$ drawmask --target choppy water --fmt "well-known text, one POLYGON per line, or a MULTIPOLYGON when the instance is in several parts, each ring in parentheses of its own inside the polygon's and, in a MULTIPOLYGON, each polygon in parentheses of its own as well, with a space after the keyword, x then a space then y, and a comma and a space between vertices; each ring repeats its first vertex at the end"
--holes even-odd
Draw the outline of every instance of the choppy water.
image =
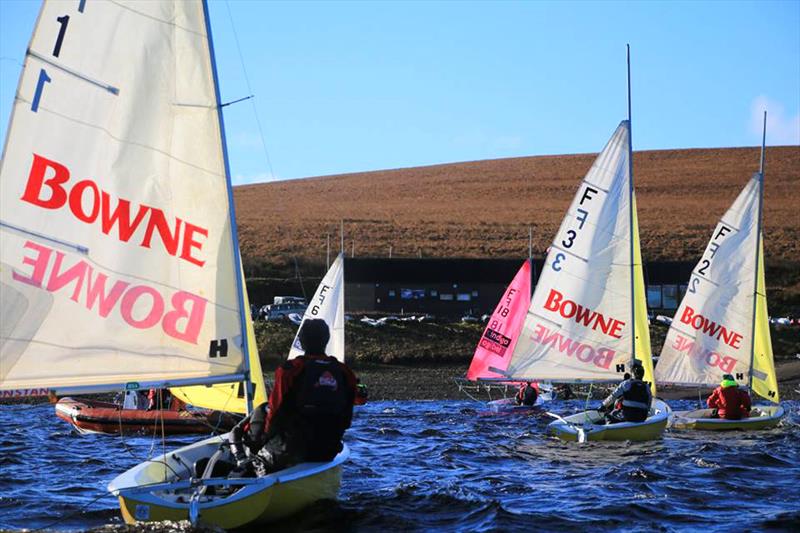
MULTIPOLYGON (((667 432, 661 441, 642 443, 562 443, 543 434, 549 419, 542 415, 485 415, 481 404, 467 401, 405 402, 374 402, 360 408, 347 440, 353 454, 346 467, 340 503, 323 505, 289 524, 293 529, 336 528, 355 530, 534 530, 715 530, 772 529, 800 529, 800 402, 786 403, 789 415, 781 428, 759 432, 709 433, 667 432)), ((116 500, 105 491, 106 484, 119 473, 157 452, 194 441, 196 437, 169 438, 164 444, 160 439, 73 435, 68 425, 55 417, 51 405, 23 406, 0 406, 0 528, 50 528, 71 531, 120 522, 116 500)), ((554 402, 547 407, 558 413, 570 413, 582 407, 580 402, 554 402)), ((674 408, 692 408, 692 402, 671 402, 674 408)))

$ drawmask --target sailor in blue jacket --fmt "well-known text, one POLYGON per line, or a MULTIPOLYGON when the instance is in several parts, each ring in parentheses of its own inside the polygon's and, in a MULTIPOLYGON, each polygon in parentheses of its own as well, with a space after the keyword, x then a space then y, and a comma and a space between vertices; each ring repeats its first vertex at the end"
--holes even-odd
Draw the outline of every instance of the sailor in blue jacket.
POLYGON ((642 422, 646 420, 649 414, 652 398, 649 384, 643 381, 644 369, 639 361, 635 361, 633 367, 633 379, 627 373, 624 379, 611 394, 603 402, 601 410, 607 411, 613 407, 612 411, 607 413, 606 417, 609 423, 626 422, 642 422))

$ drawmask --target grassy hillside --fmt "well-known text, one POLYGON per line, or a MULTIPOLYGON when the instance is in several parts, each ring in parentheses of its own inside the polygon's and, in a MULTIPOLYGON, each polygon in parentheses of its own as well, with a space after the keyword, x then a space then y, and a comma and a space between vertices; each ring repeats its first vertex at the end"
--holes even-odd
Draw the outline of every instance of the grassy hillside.
MULTIPOLYGON (((283 286, 288 293, 300 293, 297 271, 306 279, 305 290, 312 292, 324 270, 327 234, 331 234, 332 247, 338 249, 340 220, 344 219, 348 256, 355 242, 355 256, 387 257, 391 246, 393 257, 494 257, 521 258, 527 256, 529 226, 533 227, 534 253, 540 256, 550 243, 581 180, 596 155, 594 154, 529 157, 459 163, 313 178, 236 187, 235 194, 245 270, 250 282, 283 286)), ((758 166, 758 148, 731 148, 635 152, 634 162, 641 240, 645 260, 696 260, 702 252, 718 220, 758 166)), ((767 148, 764 224, 768 290, 771 310, 800 313, 800 201, 796 193, 800 170, 800 146, 767 148)))

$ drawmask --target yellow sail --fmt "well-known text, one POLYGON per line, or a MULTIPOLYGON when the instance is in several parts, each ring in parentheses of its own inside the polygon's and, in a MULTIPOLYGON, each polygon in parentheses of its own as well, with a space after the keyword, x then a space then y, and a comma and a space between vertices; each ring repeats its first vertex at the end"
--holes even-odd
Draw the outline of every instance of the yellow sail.
MULTIPOLYGON (((192 386, 169 389, 173 395, 190 405, 203 408, 242 414, 246 414, 247 410, 243 390, 240 383, 224 383, 211 386, 192 386)), ((248 297, 245 290, 244 295, 244 306, 250 355, 249 359, 251 380, 255 389, 253 401, 253 405, 256 406, 267 401, 267 397, 252 320, 249 312, 250 306, 248 297)), ((244 276, 242 272, 242 282, 244 287, 244 276)))
POLYGON ((779 394, 773 358, 773 353, 769 328, 765 284, 763 249, 763 236, 759 245, 758 265, 758 275, 756 297, 754 351, 752 367, 752 390, 759 395, 768 400, 777 403, 779 402, 779 394))
POLYGON ((645 370, 644 381, 651 383, 651 393, 656 396, 656 385, 653 372, 653 367, 647 310, 647 306, 640 245, 636 199, 634 194, 633 201, 633 218, 632 223, 634 254, 634 304, 635 314, 634 318, 635 324, 635 349, 636 357, 642 364, 645 370))

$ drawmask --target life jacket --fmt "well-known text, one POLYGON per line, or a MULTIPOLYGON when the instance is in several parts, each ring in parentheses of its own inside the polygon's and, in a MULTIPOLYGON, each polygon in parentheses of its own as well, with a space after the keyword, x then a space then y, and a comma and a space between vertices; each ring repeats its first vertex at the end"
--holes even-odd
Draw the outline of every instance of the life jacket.
POLYGON ((297 412, 305 416, 313 417, 320 416, 344 416, 347 408, 347 383, 343 372, 338 362, 333 360, 307 358, 304 366, 295 400, 297 412))
POLYGON ((536 402, 538 395, 537 389, 533 386, 524 385, 520 387, 517 396, 517 403, 521 405, 528 406, 533 406, 536 402))
POLYGON ((649 410, 652 398, 648 384, 639 379, 630 379, 628 385, 623 392, 622 401, 622 406, 626 408, 634 409, 649 410))

